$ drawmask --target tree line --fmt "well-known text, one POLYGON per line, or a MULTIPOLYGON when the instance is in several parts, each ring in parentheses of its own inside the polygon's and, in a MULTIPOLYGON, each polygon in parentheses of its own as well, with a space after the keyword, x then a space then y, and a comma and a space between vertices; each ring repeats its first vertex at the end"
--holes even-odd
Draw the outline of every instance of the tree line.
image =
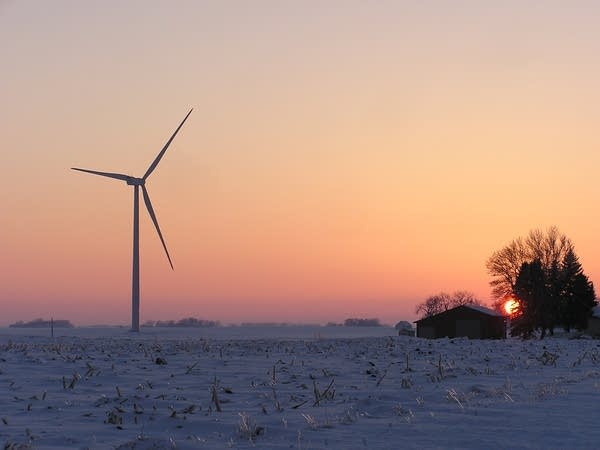
POLYGON ((164 320, 152 321, 150 320, 145 322, 141 327, 209 327, 207 328, 217 327, 221 326, 220 322, 211 320, 200 319, 192 317, 188 317, 176 321, 174 320, 164 320))
POLYGON ((545 231, 533 230, 524 238, 519 237, 491 255, 486 265, 488 271, 492 278, 491 284, 495 307, 501 307, 509 298, 515 298, 517 305, 513 321, 512 334, 530 338, 535 331, 540 331, 542 339, 548 331, 552 335, 554 327, 561 326, 567 331, 573 329, 584 330, 597 302, 593 284, 584 272, 571 240, 554 226, 545 231))
POLYGON ((415 312, 422 318, 429 317, 459 306, 471 304, 478 305, 482 305, 482 303, 471 291, 459 290, 451 294, 443 291, 437 294, 430 296, 417 306, 415 312))

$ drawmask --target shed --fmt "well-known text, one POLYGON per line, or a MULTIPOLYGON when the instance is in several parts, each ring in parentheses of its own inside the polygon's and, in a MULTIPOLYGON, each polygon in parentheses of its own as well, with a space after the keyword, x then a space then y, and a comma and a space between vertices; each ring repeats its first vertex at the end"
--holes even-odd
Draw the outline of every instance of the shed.
POLYGON ((398 331, 398 335, 403 336, 415 336, 415 332, 414 328, 410 322, 406 321, 401 321, 396 324, 394 328, 398 331))
POLYGON ((497 311, 478 305, 469 304, 456 307, 435 315, 431 316, 415 321, 417 328, 417 337, 428 338, 432 339, 446 337, 452 338, 457 337, 467 337, 473 339, 494 339, 505 338, 506 332, 505 317, 497 311))

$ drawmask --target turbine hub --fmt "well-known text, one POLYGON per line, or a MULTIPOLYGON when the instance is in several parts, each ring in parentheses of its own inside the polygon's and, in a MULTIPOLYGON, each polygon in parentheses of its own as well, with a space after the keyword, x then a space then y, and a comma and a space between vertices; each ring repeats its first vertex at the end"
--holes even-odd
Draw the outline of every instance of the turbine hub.
POLYGON ((145 180, 142 178, 137 178, 131 177, 127 180, 127 184, 129 185, 133 185, 142 186, 145 184, 145 180))

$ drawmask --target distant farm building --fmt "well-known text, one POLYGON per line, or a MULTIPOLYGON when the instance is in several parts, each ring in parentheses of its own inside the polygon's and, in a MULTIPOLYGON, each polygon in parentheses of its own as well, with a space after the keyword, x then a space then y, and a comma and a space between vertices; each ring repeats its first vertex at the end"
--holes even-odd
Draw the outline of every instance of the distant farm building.
POLYGON ((396 324, 394 328, 398 331, 398 335, 403 336, 415 336, 415 331, 411 323, 407 321, 401 321, 396 324))
POLYGON ((415 321, 417 328, 417 337, 428 338, 433 339, 447 337, 451 338, 460 337, 467 337, 473 339, 492 339, 505 338, 506 334, 505 318, 498 312, 482 306, 470 304, 456 307, 438 314, 415 321))

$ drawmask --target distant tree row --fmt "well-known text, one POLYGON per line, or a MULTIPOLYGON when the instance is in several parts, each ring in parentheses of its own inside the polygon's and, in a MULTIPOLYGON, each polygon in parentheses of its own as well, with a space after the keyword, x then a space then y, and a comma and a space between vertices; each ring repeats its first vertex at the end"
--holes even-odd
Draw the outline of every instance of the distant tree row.
POLYGON ((217 327, 221 325, 219 321, 206 320, 190 317, 188 318, 184 318, 177 321, 172 320, 158 321, 148 321, 141 326, 146 327, 217 327))
POLYGON ((344 326, 361 327, 359 326, 366 327, 378 327, 382 326, 379 319, 374 318, 370 319, 360 318, 349 318, 344 321, 344 326))
POLYGON ((50 328, 52 325, 56 328, 72 328, 75 326, 68 320, 46 320, 40 318, 30 321, 26 322, 22 321, 18 321, 8 326, 10 327, 15 328, 50 328))
POLYGON ((514 297, 518 304, 512 334, 530 337, 535 330, 540 330, 542 339, 548 332, 552 333, 555 326, 561 326, 568 331, 574 328, 580 330, 586 328, 588 319, 596 303, 594 286, 584 272, 570 239, 555 227, 551 227, 545 233, 539 230, 532 230, 526 238, 517 238, 491 256, 487 263, 487 269, 493 278, 491 284, 496 307, 500 307, 508 298, 514 297))
POLYGON ((416 313, 422 318, 429 317, 459 306, 470 304, 481 305, 482 303, 472 292, 460 290, 451 294, 444 292, 428 297, 425 301, 416 306, 416 313))

